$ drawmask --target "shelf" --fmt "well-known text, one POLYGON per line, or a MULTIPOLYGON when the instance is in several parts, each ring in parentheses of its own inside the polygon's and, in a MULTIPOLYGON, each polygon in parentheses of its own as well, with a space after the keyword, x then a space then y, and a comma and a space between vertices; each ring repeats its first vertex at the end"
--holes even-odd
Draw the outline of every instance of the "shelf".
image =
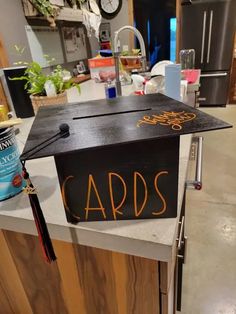
MULTIPOLYGON (((83 21, 82 10, 78 9, 75 9, 67 7, 61 7, 60 10, 59 14, 55 19, 55 20, 62 21, 64 20, 65 21, 82 22, 83 21)), ((39 13, 34 7, 28 0, 23 0, 23 7, 24 13, 26 18, 46 20, 46 17, 43 16, 39 14, 39 13)))
POLYGON ((56 18, 56 20, 73 21, 78 22, 82 22, 83 18, 82 13, 82 11, 78 9, 66 8, 62 8, 60 11, 59 15, 56 18))
POLYGON ((86 74, 84 75, 80 75, 76 77, 74 77, 72 78, 73 82, 79 84, 77 83, 82 83, 91 79, 91 75, 90 74, 86 74))

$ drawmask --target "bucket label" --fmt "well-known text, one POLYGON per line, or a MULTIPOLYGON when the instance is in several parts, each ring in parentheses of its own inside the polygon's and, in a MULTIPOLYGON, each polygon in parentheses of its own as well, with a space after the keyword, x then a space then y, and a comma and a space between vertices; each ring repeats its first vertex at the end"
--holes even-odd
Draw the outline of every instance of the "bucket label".
POLYGON ((0 144, 0 176, 1 176, 10 172, 14 172, 16 169, 18 165, 19 161, 19 152, 17 147, 16 142, 15 136, 11 134, 7 134, 4 138, 1 139, 0 144))
POLYGON ((9 128, 4 133, 0 133, 0 200, 3 200, 13 196, 21 192, 22 188, 25 184, 21 174, 21 166, 19 158, 19 152, 13 128, 9 128))

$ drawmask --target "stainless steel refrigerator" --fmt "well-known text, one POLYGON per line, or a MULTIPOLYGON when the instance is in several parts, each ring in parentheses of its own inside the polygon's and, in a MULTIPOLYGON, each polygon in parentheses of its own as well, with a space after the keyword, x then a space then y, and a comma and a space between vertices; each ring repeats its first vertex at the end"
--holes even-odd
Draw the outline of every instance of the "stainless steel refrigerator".
POLYGON ((230 72, 233 54, 234 36, 236 28, 236 0, 184 0, 181 4, 182 15, 181 36, 181 49, 195 49, 196 54, 195 67, 201 69, 200 92, 199 101, 200 105, 208 105, 223 106, 227 104, 230 79, 230 72))

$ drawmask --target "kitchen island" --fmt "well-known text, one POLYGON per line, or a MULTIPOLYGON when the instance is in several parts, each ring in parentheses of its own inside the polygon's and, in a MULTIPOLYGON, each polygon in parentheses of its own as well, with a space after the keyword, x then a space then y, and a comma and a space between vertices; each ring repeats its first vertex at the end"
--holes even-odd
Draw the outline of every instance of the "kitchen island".
MULTIPOLYGON (((0 203, 0 226, 2 230, 0 236, 1 263, 0 270, 1 285, 0 290, 0 303, 3 313, 51 313, 108 314, 135 314, 174 313, 175 288, 176 240, 178 236, 181 210, 184 206, 185 186, 191 142, 191 135, 180 136, 180 151, 178 201, 178 213, 177 218, 144 220, 94 222, 82 222, 76 225, 67 223, 54 161, 51 157, 28 161, 27 166, 33 182, 37 188, 40 201, 58 259, 54 264, 47 265, 42 258, 33 217, 26 194, 22 193, 10 199, 0 203)), ((26 119, 18 136, 18 143, 22 151, 33 119, 26 119)), ((89 100, 101 98, 102 88, 99 93, 96 87, 96 95, 90 93, 89 100)))

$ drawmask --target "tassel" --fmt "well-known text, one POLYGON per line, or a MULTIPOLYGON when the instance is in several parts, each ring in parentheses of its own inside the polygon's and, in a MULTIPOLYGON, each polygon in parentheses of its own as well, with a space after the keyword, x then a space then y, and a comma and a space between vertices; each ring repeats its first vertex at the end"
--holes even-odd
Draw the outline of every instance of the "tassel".
POLYGON ((36 190, 31 181, 28 173, 25 167, 25 163, 27 159, 47 146, 52 144, 61 138, 65 138, 70 135, 69 128, 70 130, 69 124, 64 123, 59 126, 59 132, 58 132, 49 138, 45 140, 36 146, 25 152, 21 155, 22 171, 23 178, 26 180, 27 184, 26 188, 23 189, 28 195, 38 233, 40 243, 45 260, 49 263, 56 260, 56 258, 53 247, 47 227, 43 214, 38 198, 36 190))
POLYGON ((41 247, 45 260, 49 263, 50 263, 56 260, 56 258, 53 247, 47 227, 43 214, 39 201, 36 190, 31 181, 28 173, 23 162, 22 161, 23 178, 26 180, 27 184, 26 188, 24 190, 28 195, 34 218, 38 234, 41 247))

